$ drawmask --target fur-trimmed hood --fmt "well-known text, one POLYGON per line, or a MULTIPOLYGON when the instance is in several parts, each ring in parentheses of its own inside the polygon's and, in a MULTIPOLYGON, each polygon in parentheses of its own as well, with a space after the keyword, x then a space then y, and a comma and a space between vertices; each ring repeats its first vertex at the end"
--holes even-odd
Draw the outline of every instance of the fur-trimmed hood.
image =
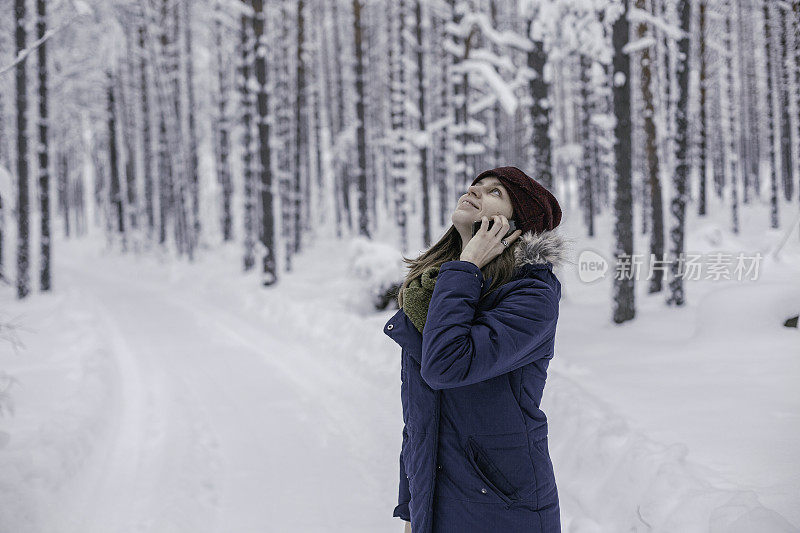
POLYGON ((564 237, 555 229, 551 230, 546 230, 538 234, 531 231, 524 233, 517 239, 520 243, 514 248, 515 262, 517 268, 525 264, 538 264, 551 263, 554 269, 558 267, 565 262, 567 262, 568 248, 568 240, 564 237))

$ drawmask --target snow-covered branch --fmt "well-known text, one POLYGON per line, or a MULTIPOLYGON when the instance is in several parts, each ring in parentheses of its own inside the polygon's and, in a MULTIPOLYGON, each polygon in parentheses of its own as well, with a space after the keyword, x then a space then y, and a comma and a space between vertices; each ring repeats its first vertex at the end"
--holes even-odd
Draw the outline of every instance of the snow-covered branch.
POLYGON ((680 28, 669 24, 659 18, 654 16, 648 12, 634 7, 629 8, 628 20, 632 23, 645 23, 657 28, 673 40, 678 41, 684 38, 688 38, 688 35, 680 28))
POLYGON ((13 62, 0 69, 0 76, 1 76, 21 62, 25 60, 28 56, 40 46, 54 35, 66 27, 81 15, 81 13, 76 13, 64 23, 56 28, 46 31, 43 37, 35 41, 27 48, 21 51, 16 57, 13 62))

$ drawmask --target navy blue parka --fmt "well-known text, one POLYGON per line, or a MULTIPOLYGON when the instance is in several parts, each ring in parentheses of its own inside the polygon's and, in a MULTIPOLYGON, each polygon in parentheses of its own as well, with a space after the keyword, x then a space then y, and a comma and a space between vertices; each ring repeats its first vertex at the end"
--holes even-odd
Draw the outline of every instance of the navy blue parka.
POLYGON ((560 512, 553 466, 548 452, 546 415, 539 407, 552 354, 562 287, 552 269, 564 259, 565 241, 554 229, 536 234, 531 231, 519 236, 513 279, 479 302, 490 283, 474 263, 457 260, 445 262, 440 266, 422 335, 401 309, 388 320, 383 331, 401 346, 401 396, 404 424, 401 447, 399 497, 393 515, 411 522, 413 533, 560 533, 560 512))

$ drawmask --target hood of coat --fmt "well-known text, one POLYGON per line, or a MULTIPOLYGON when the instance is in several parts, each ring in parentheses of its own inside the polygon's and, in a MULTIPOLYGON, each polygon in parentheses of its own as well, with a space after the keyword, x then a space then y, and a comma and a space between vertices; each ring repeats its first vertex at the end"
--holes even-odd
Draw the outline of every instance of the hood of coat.
POLYGON ((515 269, 527 264, 536 265, 548 263, 552 264, 553 268, 557 268, 567 260, 568 250, 568 243, 566 238, 555 230, 546 230, 537 234, 532 231, 529 231, 523 234, 518 238, 519 244, 514 250, 515 258, 515 269))

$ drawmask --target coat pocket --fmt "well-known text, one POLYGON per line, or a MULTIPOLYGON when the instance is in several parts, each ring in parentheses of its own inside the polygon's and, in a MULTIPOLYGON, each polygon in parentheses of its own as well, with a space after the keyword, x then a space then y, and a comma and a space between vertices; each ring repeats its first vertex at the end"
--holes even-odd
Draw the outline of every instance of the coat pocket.
POLYGON ((507 505, 509 505, 518 499, 518 492, 503 473, 499 470, 483 448, 478 444, 472 436, 469 436, 467 443, 467 457, 469 462, 477 474, 486 484, 490 490, 507 505))

